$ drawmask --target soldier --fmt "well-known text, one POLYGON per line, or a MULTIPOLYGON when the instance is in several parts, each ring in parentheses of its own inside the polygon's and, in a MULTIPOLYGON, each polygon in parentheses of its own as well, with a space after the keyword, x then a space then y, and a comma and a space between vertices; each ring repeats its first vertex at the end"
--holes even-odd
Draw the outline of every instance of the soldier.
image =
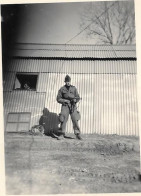
POLYGON ((80 99, 80 97, 77 91, 76 87, 71 85, 71 80, 70 76, 66 75, 65 80, 65 85, 59 89, 57 97, 57 102, 61 104, 62 104, 61 111, 60 116, 59 114, 59 119, 61 123, 61 134, 58 139, 62 139, 65 136, 66 124, 68 120, 69 114, 70 114, 73 125, 74 133, 75 134, 77 139, 82 140, 80 133, 80 129, 78 123, 79 118, 80 120, 80 115, 77 110, 76 105, 76 104, 80 99))

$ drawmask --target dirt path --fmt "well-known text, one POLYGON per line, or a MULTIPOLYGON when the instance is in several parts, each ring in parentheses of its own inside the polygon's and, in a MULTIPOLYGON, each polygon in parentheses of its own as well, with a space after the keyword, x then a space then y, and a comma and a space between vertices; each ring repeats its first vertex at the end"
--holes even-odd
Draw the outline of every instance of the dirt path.
POLYGON ((7 135, 5 144, 6 160, 6 174, 7 194, 34 194, 81 193, 104 193, 141 192, 141 183, 139 179, 139 168, 140 164, 139 153, 139 140, 135 137, 108 136, 94 135, 83 135, 84 140, 80 141, 73 139, 67 139, 60 141, 50 137, 41 137, 37 136, 35 137, 23 135, 7 135))

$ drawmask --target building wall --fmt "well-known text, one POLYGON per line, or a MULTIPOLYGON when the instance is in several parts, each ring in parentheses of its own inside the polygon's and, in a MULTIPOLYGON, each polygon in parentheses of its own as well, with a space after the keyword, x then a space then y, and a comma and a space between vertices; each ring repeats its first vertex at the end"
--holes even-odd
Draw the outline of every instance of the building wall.
MULTIPOLYGON (((132 74, 71 74, 72 84, 76 86, 80 95, 83 99, 80 102, 78 110, 79 110, 81 114, 81 118, 80 125, 82 133, 95 133, 108 134, 131 135, 138 135, 138 125, 137 106, 136 83, 136 75, 132 74)), ((47 85, 46 106, 51 112, 60 113, 61 105, 56 103, 56 97, 58 90, 63 84, 65 74, 54 74, 50 73, 48 79, 47 85)), ((73 132, 72 127, 71 120, 69 119, 67 130, 69 132, 73 132)))
POLYGON ((3 96, 4 104, 4 117, 5 121, 4 124, 6 129, 6 122, 8 113, 12 113, 27 112, 31 112, 31 120, 30 127, 39 123, 39 120, 43 112, 42 112, 44 108, 45 98, 45 93, 38 93, 30 91, 14 91, 10 92, 4 92, 3 96))
MULTIPOLYGON (((72 77, 72 85, 76 86, 82 99, 78 109, 80 111, 81 115, 80 125, 82 133, 118 134, 123 135, 138 135, 138 119, 137 106, 136 83, 136 61, 70 61, 48 60, 33 60, 17 59, 8 63, 7 69, 4 75, 4 101, 5 123, 8 112, 30 112, 32 113, 30 126, 37 124, 42 113, 44 106, 48 108, 50 112, 58 114, 60 113, 61 105, 56 102, 57 93, 59 89, 64 83, 64 78, 67 73, 72 77), (39 73, 39 76, 37 88, 37 92, 23 91, 12 91, 16 72, 34 72, 39 73)), ((67 127, 67 132, 73 132, 70 118, 67 127)))
POLYGON ((105 73, 116 74, 122 73, 128 74, 126 73, 136 74, 137 72, 136 60, 111 60, 107 61, 101 60, 90 61, 82 60, 60 60, 34 59, 14 59, 7 62, 7 71, 12 72, 33 72, 52 73, 72 73, 95 74, 100 73, 107 74, 105 73))

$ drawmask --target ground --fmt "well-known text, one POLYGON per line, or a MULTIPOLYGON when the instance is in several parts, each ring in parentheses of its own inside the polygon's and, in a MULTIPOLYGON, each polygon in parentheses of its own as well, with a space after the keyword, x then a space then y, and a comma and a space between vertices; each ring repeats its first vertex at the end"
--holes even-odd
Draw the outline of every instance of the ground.
MULTIPOLYGON (((5 154, 6 176, 6 189, 7 193, 12 195, 17 194, 59 194, 66 193, 64 194, 87 193, 110 193, 141 192, 140 169, 139 137, 109 135, 100 135, 96 134, 90 135, 83 135, 83 140, 81 141, 75 139, 67 138, 60 141, 54 138, 46 136, 45 137, 39 136, 33 136, 21 133, 23 134, 5 134, 5 154)), ((73 136, 69 134, 69 136, 73 136)))

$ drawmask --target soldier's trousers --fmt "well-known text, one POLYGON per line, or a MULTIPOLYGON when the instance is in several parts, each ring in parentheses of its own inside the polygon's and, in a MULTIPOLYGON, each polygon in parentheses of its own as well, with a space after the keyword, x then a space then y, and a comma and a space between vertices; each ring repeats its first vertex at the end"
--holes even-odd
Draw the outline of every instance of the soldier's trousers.
POLYGON ((71 112, 69 106, 67 105, 62 105, 61 111, 61 115, 63 115, 64 119, 62 123, 61 121, 61 130, 62 134, 65 134, 66 128, 66 124, 68 120, 70 114, 73 125, 74 133, 75 135, 79 133, 80 133, 80 128, 78 124, 78 120, 77 116, 78 118, 77 110, 78 109, 74 108, 73 112, 71 112))

